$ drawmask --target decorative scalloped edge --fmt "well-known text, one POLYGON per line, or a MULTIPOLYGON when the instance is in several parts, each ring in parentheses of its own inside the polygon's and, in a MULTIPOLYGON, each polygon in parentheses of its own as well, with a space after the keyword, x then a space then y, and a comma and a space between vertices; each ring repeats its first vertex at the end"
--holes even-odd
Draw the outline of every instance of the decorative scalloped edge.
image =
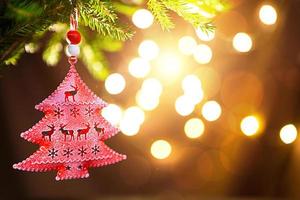
POLYGON ((66 83, 68 79, 74 72, 79 81, 84 87, 87 92, 95 99, 94 103, 98 104, 96 103, 107 105, 107 103, 96 95, 93 91, 92 92, 83 81, 76 70, 75 66, 73 65, 71 65, 69 70, 63 81, 61 82, 54 92, 53 92, 45 99, 40 103, 35 106, 36 109, 41 111, 44 112, 43 107, 44 107, 43 105, 50 105, 51 107, 51 104, 48 104, 47 101, 49 99, 54 97, 61 89, 66 83))
MULTIPOLYGON (((24 165, 28 164, 37 165, 52 164, 61 163, 65 163, 82 162, 93 161, 105 159, 109 158, 113 158, 113 156, 122 157, 126 159, 126 155, 125 155, 118 153, 110 148, 103 142, 103 147, 107 148, 106 149, 110 154, 111 155, 107 155, 98 157, 74 159, 69 159, 68 161, 58 160, 51 160, 47 162, 41 161, 33 161, 35 156, 41 152, 46 150, 43 148, 47 148, 45 146, 41 146, 37 151, 30 156, 28 157, 24 160, 14 165, 24 165)), ((26 169, 25 171, 27 171, 26 169)))
POLYGON ((66 180, 75 179, 84 178, 88 178, 90 176, 88 170, 87 173, 83 176, 84 175, 79 176, 81 175, 77 176, 73 175, 75 176, 65 176, 64 178, 60 178, 58 174, 55 178, 56 181, 66 180))
POLYGON ((39 172, 44 172, 52 170, 58 170, 57 175, 55 178, 57 181, 62 180, 74 179, 79 178, 88 178, 89 176, 89 174, 88 169, 91 168, 100 167, 108 165, 114 164, 121 161, 126 159, 127 157, 126 155, 122 155, 119 157, 115 157, 107 158, 107 161, 101 163, 102 160, 96 160, 84 161, 80 161, 80 163, 84 163, 85 161, 85 168, 86 173, 82 174, 79 174, 71 176, 65 176, 62 178, 60 177, 59 173, 59 168, 65 165, 67 163, 58 163, 52 164, 49 168, 49 164, 43 164, 42 165, 44 165, 44 168, 41 168, 41 165, 42 164, 38 164, 38 166, 40 168, 36 168, 28 167, 24 168, 24 166, 20 166, 23 164, 27 165, 23 162, 16 164, 13 165, 13 168, 16 169, 24 171, 39 172))

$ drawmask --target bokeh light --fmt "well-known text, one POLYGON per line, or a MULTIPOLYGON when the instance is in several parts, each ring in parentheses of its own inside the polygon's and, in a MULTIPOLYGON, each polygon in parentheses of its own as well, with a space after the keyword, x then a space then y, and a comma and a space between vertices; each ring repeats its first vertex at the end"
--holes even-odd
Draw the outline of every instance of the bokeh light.
POLYGON ((198 70, 194 72, 201 81, 201 86, 203 91, 205 91, 205 96, 207 99, 214 98, 215 95, 217 95, 220 89, 222 80, 221 79, 220 71, 215 68, 210 66, 202 66, 196 69, 198 70))
POLYGON ((161 74, 165 76, 166 76, 171 79, 178 76, 180 74, 181 70, 181 61, 176 54, 168 53, 166 54, 164 54, 159 60, 159 65, 158 69, 161 74))
POLYGON ((210 62, 212 58, 212 56, 213 54, 211 49, 208 45, 202 44, 198 45, 194 50, 193 55, 195 60, 200 64, 206 64, 210 62))
POLYGON ((134 122, 132 119, 124 118, 120 121, 120 129, 124 135, 129 136, 133 136, 135 135, 139 132, 140 126, 139 124, 134 122))
POLYGON ((191 118, 193 119, 189 119, 185 124, 184 129, 186 136, 192 139, 194 139, 200 137, 204 132, 205 128, 204 124, 201 119, 195 118, 191 118))
POLYGON ((199 28, 197 30, 196 28, 196 33, 199 39, 203 41, 209 41, 213 40, 215 36, 215 32, 214 30, 212 31, 203 31, 203 29, 199 28))
POLYGON ((201 85, 201 81, 196 75, 192 74, 185 76, 183 80, 182 81, 181 85, 183 90, 184 90, 184 95, 189 97, 194 103, 195 104, 197 104, 201 102, 203 98, 203 91, 201 85))
POLYGON ((127 108, 124 112, 124 119, 126 119, 126 121, 131 121, 129 120, 135 121, 132 123, 136 123, 140 125, 144 122, 145 118, 145 114, 143 110, 140 108, 136 106, 134 106, 127 108))
POLYGON ((106 89, 108 93, 113 94, 113 95, 121 93, 125 88, 126 84, 126 82, 124 78, 121 74, 115 73, 113 73, 108 76, 105 81, 105 89, 106 89))
POLYGON ((150 27, 153 23, 154 19, 154 17, 150 11, 146 9, 139 9, 133 14, 132 19, 132 21, 135 26, 141 29, 146 29, 150 27))
POLYGON ((172 152, 172 148, 170 144, 170 143, 165 140, 158 140, 154 142, 153 142, 151 146, 151 152, 152 156, 156 158, 157 159, 165 159, 170 156, 171 152, 172 152))
POLYGON ((221 107, 218 102, 214 101, 209 101, 205 103, 202 108, 202 114, 204 118, 208 121, 214 121, 218 119, 221 115, 222 111, 221 107))
POLYGON ((277 13, 274 7, 270 5, 264 5, 260 8, 259 13, 259 17, 262 23, 268 25, 272 25, 276 23, 277 19, 277 13))
POLYGON ((152 60, 156 58, 158 55, 160 50, 158 45, 157 44, 157 43, 152 40, 144 40, 139 46, 138 50, 139 56, 143 58, 148 60, 152 60))
POLYGON ((175 108, 177 112, 177 113, 183 116, 187 116, 191 114, 194 110, 195 106, 193 101, 192 100, 192 99, 187 96, 183 96, 185 95, 178 97, 176 100, 175 104, 175 108))
POLYGON ((129 73, 133 76, 137 78, 143 78, 148 75, 149 71, 150 73, 150 67, 151 69, 150 63, 146 60, 142 58, 135 58, 129 63, 128 70, 129 68, 129 73))
POLYGON ((38 49, 38 45, 35 43, 31 43, 33 42, 25 44, 24 48, 25 50, 25 52, 30 53, 35 53, 38 49))
POLYGON ((141 90, 137 92, 136 99, 137 104, 143 109, 148 111, 153 110, 159 105, 159 96, 151 95, 153 94, 149 93, 145 90, 141 90))
POLYGON ((243 133, 247 136, 252 136, 256 134, 257 134, 258 131, 260 127, 259 120, 254 116, 248 116, 244 118, 243 118, 241 122, 240 127, 243 133))
POLYGON ((185 54, 186 55, 192 55, 194 50, 197 46, 197 42, 196 41, 193 37, 189 36, 184 36, 180 38, 178 43, 178 47, 181 53, 185 54))
POLYGON ((118 105, 114 104, 109 104, 109 105, 103 108, 101 112, 102 116, 108 121, 112 124, 115 125, 119 124, 119 123, 122 118, 123 113, 121 108, 118 105))
POLYGON ((249 52, 251 50, 252 46, 252 40, 250 36, 246 33, 241 32, 239 33, 238 33, 234 36, 233 41, 233 46, 236 51, 241 52, 249 52))
POLYGON ((196 75, 192 74, 185 76, 183 80, 182 81, 182 85, 181 83, 182 88, 184 91, 188 91, 190 90, 194 91, 200 88, 201 88, 201 81, 196 75))
POLYGON ((149 78, 145 80, 144 80, 142 84, 142 90, 150 95, 157 97, 161 95, 163 88, 163 87, 161 83, 158 79, 154 78, 149 78))
POLYGON ((280 133, 280 139, 281 139, 283 143, 288 144, 292 143, 296 140, 297 136, 297 128, 292 124, 288 124, 281 128, 280 133))

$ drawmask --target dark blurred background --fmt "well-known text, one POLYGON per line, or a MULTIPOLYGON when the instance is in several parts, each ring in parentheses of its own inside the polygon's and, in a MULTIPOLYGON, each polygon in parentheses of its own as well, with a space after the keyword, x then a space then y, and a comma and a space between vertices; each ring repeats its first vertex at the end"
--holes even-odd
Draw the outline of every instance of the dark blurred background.
MULTIPOLYGON (((0 199, 156 199, 244 199, 300 199, 300 156, 299 139, 287 145, 279 137, 280 129, 287 124, 294 124, 298 129, 300 120, 300 87, 300 0, 284 1, 250 1, 234 0, 232 9, 218 17, 215 23, 217 27, 215 39, 207 44, 213 49, 213 60, 207 65, 201 66, 187 57, 181 63, 185 73, 195 72, 210 68, 217 74, 219 83, 216 90, 214 79, 201 80, 209 95, 204 98, 218 100, 222 108, 222 116, 215 122, 205 122, 205 132, 201 137, 194 140, 187 138, 184 133, 184 124, 190 117, 179 116, 174 108, 175 97, 181 94, 180 81, 165 84, 159 106, 154 110, 146 113, 146 119, 137 135, 129 137, 121 133, 106 142, 113 150, 128 155, 128 159, 118 164, 89 170, 91 175, 89 179, 63 181, 58 182, 54 179, 56 172, 39 173, 23 172, 12 169, 12 165, 31 155, 39 147, 20 138, 20 133, 30 128, 44 116, 33 108, 51 93, 63 79, 68 70, 67 60, 64 56, 57 66, 49 67, 42 61, 40 52, 33 54, 25 54, 16 66, 12 66, 1 70, 0 89, 1 98, 0 103, 1 130, 0 149, 1 162, 0 175, 0 199), (260 134, 254 137, 247 137, 240 129, 240 122, 244 116, 260 114, 262 130, 260 134), (252 50, 245 54, 236 52, 232 46, 232 38, 238 32, 247 32, 252 37, 253 45, 252 50), (159 160, 152 156, 150 150, 151 144, 158 139, 166 139, 172 146, 172 152, 167 159, 159 160), (275 25, 267 26, 259 22, 258 10, 264 3, 269 3, 277 9, 278 17, 275 25)), ((123 73, 128 84, 122 94, 116 96, 110 95, 105 91, 104 82, 94 80, 81 62, 76 66, 82 78, 95 93, 108 102, 117 104, 125 108, 135 103, 135 94, 142 81, 129 76, 127 67, 129 60, 137 54, 138 44, 143 40, 149 38, 154 40, 160 45, 161 51, 176 48, 178 39, 186 34, 197 38, 192 27, 177 18, 177 28, 171 32, 164 32, 156 25, 148 31, 138 31, 133 40, 127 42, 120 52, 106 55, 112 67, 111 72, 123 73)), ((201 112, 196 110, 192 115, 201 118, 201 112)))

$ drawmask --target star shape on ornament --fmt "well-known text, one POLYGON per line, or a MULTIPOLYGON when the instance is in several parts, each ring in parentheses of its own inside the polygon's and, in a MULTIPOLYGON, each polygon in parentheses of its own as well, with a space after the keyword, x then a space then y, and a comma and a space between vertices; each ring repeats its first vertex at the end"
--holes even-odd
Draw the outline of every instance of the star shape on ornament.
POLYGON ((83 155, 87 154, 87 148, 84 148, 83 146, 77 150, 79 151, 78 154, 78 155, 85 156, 83 155))
POLYGON ((100 153, 100 147, 97 145, 95 145, 95 146, 90 149, 92 149, 92 153, 96 155, 99 151, 100 153))
POLYGON ((80 109, 76 107, 74 107, 70 109, 71 115, 71 117, 72 115, 75 119, 79 114, 80 109))
POLYGON ((66 166, 66 170, 71 170, 71 167, 70 166, 66 166))
POLYGON ((57 156, 58 156, 58 150, 57 150, 53 148, 47 151, 49 152, 48 157, 49 155, 52 159, 57 156))
POLYGON ((60 118, 60 117, 64 116, 63 111, 65 110, 63 110, 59 107, 57 107, 54 111, 55 114, 53 114, 57 117, 58 117, 59 120, 60 118))
POLYGON ((90 117, 93 113, 94 111, 94 109, 89 106, 87 107, 89 108, 85 108, 86 113, 84 114, 87 115, 90 117))
POLYGON ((63 153, 64 151, 63 156, 66 156, 68 158, 73 155, 72 151, 73 153, 73 150, 69 148, 66 149, 65 150, 64 148, 63 153))
POLYGON ((80 170, 84 167, 81 165, 79 165, 78 168, 80 170))

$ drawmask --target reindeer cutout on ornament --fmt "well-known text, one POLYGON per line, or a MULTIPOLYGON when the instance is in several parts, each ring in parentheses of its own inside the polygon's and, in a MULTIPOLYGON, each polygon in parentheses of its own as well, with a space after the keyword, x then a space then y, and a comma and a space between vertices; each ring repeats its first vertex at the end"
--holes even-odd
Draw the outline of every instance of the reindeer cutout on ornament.
POLYGON ((45 140, 46 135, 47 136, 49 140, 50 141, 51 141, 51 137, 53 134, 55 130, 55 126, 52 124, 51 126, 47 125, 48 128, 49 126, 50 130, 46 131, 42 131, 42 138, 45 140))
POLYGON ((98 135, 99 138, 99 136, 102 137, 104 133, 104 131, 106 129, 99 127, 98 128, 99 123, 94 123, 94 128, 96 131, 98 135))
POLYGON ((59 129, 64 136, 64 140, 65 142, 68 135, 71 136, 71 140, 74 140, 74 131, 72 130, 68 130, 64 129, 67 125, 68 124, 63 125, 62 123, 60 126, 60 129, 59 129))
POLYGON ((72 89, 73 88, 75 89, 70 91, 65 91, 64 96, 65 94, 65 102, 68 102, 69 101, 69 97, 71 96, 74 102, 75 100, 75 95, 76 95, 78 91, 78 87, 76 84, 75 86, 71 85, 72 89))
POLYGON ((80 140, 81 139, 81 135, 84 135, 85 137, 84 136, 85 140, 87 139, 86 136, 90 129, 90 126, 88 122, 86 125, 85 123, 86 127, 85 129, 78 129, 77 132, 77 140, 80 140))

